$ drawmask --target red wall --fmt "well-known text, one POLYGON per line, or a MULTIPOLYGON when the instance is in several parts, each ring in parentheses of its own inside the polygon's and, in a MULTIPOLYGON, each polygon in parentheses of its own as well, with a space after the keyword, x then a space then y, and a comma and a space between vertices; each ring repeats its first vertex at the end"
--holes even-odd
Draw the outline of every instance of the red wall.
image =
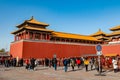
POLYGON ((102 46, 102 50, 103 54, 107 55, 110 54, 119 54, 120 56, 120 44, 113 44, 109 45, 104 45, 102 46))
MULTIPOLYGON (((89 54, 96 54, 96 51, 95 46, 87 45, 81 45, 65 44, 45 42, 29 42, 25 41, 23 42, 16 42, 11 44, 10 47, 10 53, 11 53, 13 57, 17 57, 17 55, 20 59, 21 57, 24 58, 32 58, 30 57, 39 58, 43 58, 47 57, 52 58, 54 54, 58 55, 56 56, 60 58, 63 57, 67 57, 80 56, 86 54, 84 55, 89 54)), ((120 44, 115 44, 113 45, 102 45, 102 52, 104 55, 109 54, 120 54, 120 44)))
POLYGON ((52 58, 54 54, 58 55, 56 56, 60 58, 61 57, 66 57, 79 56, 85 54, 92 54, 90 53, 94 54, 96 53, 95 46, 78 45, 64 44, 49 43, 45 42, 47 43, 43 42, 23 42, 23 56, 21 57, 26 58, 32 58, 30 57, 39 58, 43 58, 47 57, 52 58))
POLYGON ((10 55, 11 53, 13 57, 17 57, 18 56, 20 58, 22 58, 23 46, 23 42, 14 42, 16 43, 11 43, 10 48, 10 55))

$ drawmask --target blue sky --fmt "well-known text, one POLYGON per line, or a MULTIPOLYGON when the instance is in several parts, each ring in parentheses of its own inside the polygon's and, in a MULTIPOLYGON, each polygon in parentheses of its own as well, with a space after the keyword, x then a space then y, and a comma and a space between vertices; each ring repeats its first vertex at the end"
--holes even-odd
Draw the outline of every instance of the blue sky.
POLYGON ((119 25, 120 25, 120 0, 0 0, 0 41, 0 49, 3 48, 7 48, 5 49, 9 50, 10 42, 12 42, 14 40, 14 36, 11 34, 10 33, 18 28, 15 27, 15 26, 22 23, 23 21, 31 18, 33 15, 36 20, 50 24, 51 25, 47 28, 57 31, 59 31, 71 33, 88 35, 96 32, 99 28, 103 31, 107 33, 110 33, 109 28, 119 25))

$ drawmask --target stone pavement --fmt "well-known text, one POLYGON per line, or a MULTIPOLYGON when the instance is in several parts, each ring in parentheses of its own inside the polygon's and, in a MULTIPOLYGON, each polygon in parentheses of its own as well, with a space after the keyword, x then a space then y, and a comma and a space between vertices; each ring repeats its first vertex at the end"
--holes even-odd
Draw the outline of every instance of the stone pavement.
POLYGON ((70 68, 69 68, 68 72, 64 72, 63 67, 59 67, 57 71, 56 72, 53 68, 43 67, 39 66, 38 68, 37 66, 35 71, 31 70, 26 70, 25 67, 12 67, 8 68, 2 67, 0 65, 0 80, 119 80, 120 78, 120 72, 116 73, 115 73, 112 71, 108 71, 104 72, 105 76, 96 76, 96 74, 98 74, 96 70, 94 70, 86 72, 85 69, 81 69, 83 70, 79 69, 79 71, 76 66, 75 71, 72 71, 70 66, 70 68))

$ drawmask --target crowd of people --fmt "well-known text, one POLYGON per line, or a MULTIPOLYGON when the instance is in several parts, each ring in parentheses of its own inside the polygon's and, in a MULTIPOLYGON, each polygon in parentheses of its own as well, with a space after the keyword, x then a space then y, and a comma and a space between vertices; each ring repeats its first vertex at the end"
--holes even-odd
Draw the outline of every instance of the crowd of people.
POLYGON ((15 58, 9 58, 11 57, 5 58, 1 57, 0 60, 0 65, 4 65, 5 67, 9 67, 13 66, 14 67, 19 66, 23 66, 24 65, 24 61, 21 57, 21 59, 15 58))
POLYGON ((64 67, 64 71, 67 72, 69 67, 73 68, 72 69, 73 72, 75 70, 75 66, 77 66, 78 69, 83 69, 85 67, 86 72, 90 70, 97 70, 98 72, 102 72, 103 68, 104 70, 109 69, 113 69, 115 73, 119 71, 120 71, 120 60, 119 56, 113 57, 107 57, 101 56, 100 61, 100 67, 99 65, 98 58, 97 56, 95 57, 72 57, 66 58, 68 57, 60 58, 53 58, 49 59, 51 58, 38 59, 32 58, 28 59, 10 58, 12 57, 6 58, 1 57, 0 60, 0 65, 4 65, 6 67, 11 67, 11 66, 15 67, 19 67, 26 66, 24 67, 28 70, 34 70, 37 65, 39 65, 49 67, 53 67, 55 71, 56 69, 57 71, 57 67, 61 66, 64 67))

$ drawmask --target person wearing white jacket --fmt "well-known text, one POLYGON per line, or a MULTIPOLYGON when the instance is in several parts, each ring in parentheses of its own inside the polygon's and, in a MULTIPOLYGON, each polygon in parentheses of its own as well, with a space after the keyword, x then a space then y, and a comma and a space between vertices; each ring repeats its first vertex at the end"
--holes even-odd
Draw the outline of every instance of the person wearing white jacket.
POLYGON ((117 61, 117 59, 116 61, 114 57, 113 60, 112 60, 114 72, 116 73, 118 68, 117 61))

